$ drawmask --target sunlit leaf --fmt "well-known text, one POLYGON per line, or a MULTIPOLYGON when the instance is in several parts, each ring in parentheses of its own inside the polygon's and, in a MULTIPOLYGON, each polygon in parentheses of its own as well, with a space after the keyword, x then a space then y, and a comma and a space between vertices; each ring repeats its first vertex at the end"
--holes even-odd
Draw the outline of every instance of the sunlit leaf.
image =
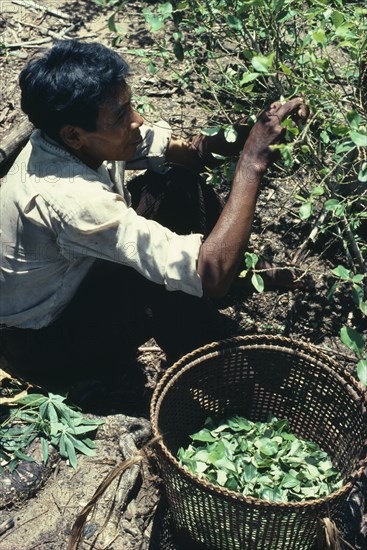
POLYGON ((236 129, 232 126, 227 126, 224 131, 224 135, 227 142, 232 143, 236 141, 237 139, 237 134, 238 136, 236 129))
POLYGON ((221 129, 221 127, 217 126, 219 127, 202 128, 201 130, 201 134, 209 136, 213 136, 218 134, 218 133, 221 129))
POLYGON ((304 202, 306 203, 302 204, 299 210, 299 215, 300 219, 305 220, 309 218, 312 215, 313 207, 311 202, 304 202))
POLYGON ((361 359, 357 364, 356 368, 358 377, 361 382, 367 386, 367 360, 365 359, 361 359))
POLYGON ((264 281, 261 275, 257 273, 253 273, 252 277, 251 278, 251 282, 257 291, 257 292, 262 293, 264 290, 265 284, 264 286, 264 281))
POLYGON ((362 354, 365 346, 365 340, 363 334, 362 334, 348 326, 342 326, 340 333, 340 337, 343 343, 350 349, 358 356, 362 354))
POLYGON ((252 65, 257 72, 262 73, 267 73, 271 70, 273 63, 275 55, 275 51, 267 56, 261 55, 254 56, 251 60, 252 65))
POLYGON ((349 131, 349 135, 353 143, 359 147, 367 147, 367 134, 365 134, 358 132, 354 130, 349 131))
POLYGON ((351 272, 343 266, 341 265, 339 265, 331 271, 336 276, 346 281, 350 280, 351 276, 351 272))

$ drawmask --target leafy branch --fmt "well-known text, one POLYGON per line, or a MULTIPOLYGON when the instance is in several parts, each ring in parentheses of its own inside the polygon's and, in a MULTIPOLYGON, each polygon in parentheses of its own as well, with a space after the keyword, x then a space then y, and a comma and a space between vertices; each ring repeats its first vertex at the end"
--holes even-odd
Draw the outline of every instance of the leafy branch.
POLYGON ((9 416, 0 426, 0 457, 3 461, 2 466, 7 465, 10 471, 14 471, 20 460, 34 461, 31 457, 26 454, 28 446, 37 439, 41 441, 43 461, 45 464, 49 458, 48 449, 49 443, 59 450, 60 456, 68 460, 73 468, 77 468, 77 452, 90 456, 95 456, 95 444, 86 434, 94 432, 104 421, 87 418, 64 403, 65 397, 49 393, 47 397, 41 394, 30 394, 20 398, 13 404, 17 406, 11 412, 9 416))

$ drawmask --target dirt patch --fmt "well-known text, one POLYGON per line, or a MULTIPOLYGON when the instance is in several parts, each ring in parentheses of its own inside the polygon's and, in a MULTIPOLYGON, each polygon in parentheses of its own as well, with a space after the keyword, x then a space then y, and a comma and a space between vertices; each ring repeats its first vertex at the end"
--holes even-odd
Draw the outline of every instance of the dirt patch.
MULTIPOLYGON (((270 174, 264 183, 258 204, 252 239, 254 250, 280 263, 293 263, 313 276, 315 288, 307 292, 299 290, 288 292, 270 291, 260 294, 238 284, 219 305, 223 313, 237 323, 233 335, 255 333, 282 334, 314 343, 334 357, 348 369, 354 369, 355 360, 350 351, 340 343, 339 330, 345 323, 351 297, 343 292, 336 293, 334 301, 328 301, 326 297, 331 284, 330 269, 341 252, 318 240, 316 245, 304 245, 312 228, 307 222, 296 222, 298 205, 294 202, 294 191, 304 185, 305 174, 300 170, 289 179, 274 179, 270 174)), ((0 550, 65 549, 76 517, 92 496, 103 478, 126 457, 121 449, 124 435, 132 433, 131 426, 138 422, 145 426, 149 415, 149 401, 151 393, 165 367, 165 356, 152 340, 142 348, 136 366, 140 382, 124 379, 122 389, 112 391, 111 387, 91 386, 79 391, 79 402, 85 410, 102 416, 107 423, 97 433, 97 457, 91 458, 81 456, 76 471, 64 462, 57 462, 44 488, 31 499, 3 512, 3 520, 13 520, 15 525, 0 535, 0 550)), ((3 43, 8 46, 0 58, 0 76, 2 84, 0 91, 0 140, 24 118, 19 106, 18 74, 27 60, 58 38, 77 37, 110 45, 112 34, 107 27, 107 21, 114 11, 99 8, 90 1, 52 3, 40 0, 41 4, 49 9, 56 8, 55 14, 6 2, 0 18, 0 33, 3 43), (29 44, 19 48, 18 43, 29 44)), ((131 82, 136 101, 151 105, 145 117, 152 122, 164 118, 173 126, 176 135, 186 136, 207 125, 212 113, 199 108, 195 92, 195 83, 184 89, 171 80, 169 71, 163 79, 150 74, 145 63, 129 50, 150 46, 152 40, 142 18, 142 3, 134 2, 127 5, 124 13, 119 15, 119 23, 125 26, 127 34, 117 49, 126 57, 132 68, 131 82)), ((94 513, 87 521, 82 548, 149 549, 151 544, 152 515, 159 498, 159 482, 154 471, 145 466, 144 473, 135 482, 128 501, 124 503, 124 492, 116 481, 104 495, 94 513), (101 529, 110 513, 110 519, 106 527, 101 529)), ((149 430, 135 440, 138 450, 149 437, 149 430)), ((218 187, 224 196, 228 190, 228 184, 224 180, 218 187)), ((355 325, 362 331, 362 319, 355 319, 355 325)), ((361 511, 364 505, 363 497, 358 505, 361 511)))

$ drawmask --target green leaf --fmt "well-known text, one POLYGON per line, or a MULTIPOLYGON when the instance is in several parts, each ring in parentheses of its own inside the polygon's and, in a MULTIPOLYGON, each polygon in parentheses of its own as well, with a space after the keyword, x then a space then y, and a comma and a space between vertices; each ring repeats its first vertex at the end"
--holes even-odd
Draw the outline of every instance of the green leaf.
POLYGON ((340 203, 340 201, 336 199, 329 199, 324 203, 324 207, 326 211, 331 211, 335 210, 340 203))
POLYGON ((158 11, 164 18, 168 18, 173 12, 173 5, 169 2, 165 2, 165 3, 161 5, 158 7, 158 11))
POLYGON ((365 344, 365 340, 363 335, 357 331, 349 327, 345 326, 341 328, 340 335, 341 341, 358 356, 359 356, 363 353, 365 344))
POLYGON ((275 52, 273 52, 267 56, 261 55, 254 56, 251 61, 252 65, 257 72, 262 73, 267 73, 271 70, 275 55, 275 52))
POLYGON ((108 20, 108 29, 112 32, 117 32, 116 26, 115 19, 116 14, 115 13, 111 15, 108 20))
POLYGON ((366 359, 362 359, 357 363, 356 368, 358 377, 361 382, 367 386, 367 361, 366 359))
POLYGON ((282 482, 282 487, 285 488, 291 488, 298 487, 300 486, 300 482, 296 477, 289 473, 285 475, 282 482))
POLYGON ((184 57, 184 50, 181 42, 176 41, 174 44, 173 50, 176 58, 180 61, 183 61, 184 57))
POLYGON ((358 284, 353 284, 352 291, 352 296, 355 303, 359 306, 363 301, 364 296, 364 292, 361 286, 357 285, 358 284))
MULTIPOLYGON (((345 23, 339 26, 338 26, 335 32, 336 36, 343 38, 352 38, 356 35, 352 32, 350 23, 345 23)), ((350 47, 354 45, 350 42, 349 41, 350 47)))
POLYGON ((331 15, 331 19, 333 24, 335 28, 338 28, 344 21, 344 16, 341 12, 337 11, 333 11, 331 15))
POLYGON ((64 434, 61 434, 59 438, 59 443, 58 441, 60 454, 63 458, 67 458, 67 453, 64 434))
POLYGON ((65 443, 66 454, 72 467, 75 469, 77 468, 77 459, 75 449, 73 443, 69 437, 66 434, 64 439, 65 443))
POLYGON ((35 406, 39 407, 43 402, 47 400, 47 397, 41 394, 30 394, 28 395, 20 398, 16 400, 17 405, 18 404, 31 406, 35 406))
POLYGON ((213 442, 217 441, 217 438, 213 436, 209 430, 205 429, 197 433, 192 435, 191 438, 195 441, 209 442, 213 442))
POLYGON ((48 402, 47 403, 47 410, 48 416, 52 425, 58 423, 58 416, 55 408, 52 402, 50 401, 48 402))
POLYGON ((327 41, 326 39, 326 35, 324 29, 320 28, 319 28, 311 34, 312 39, 323 46, 325 46, 327 41))
POLYGON ((316 186, 312 188, 311 193, 311 194, 315 196, 319 196, 323 195, 325 191, 323 187, 321 186, 316 186))
POLYGON ((83 434, 89 432, 94 431, 96 430, 98 426, 92 425, 80 425, 78 426, 73 426, 72 428, 72 432, 77 435, 83 434))
POLYGON ((85 445, 83 441, 77 439, 72 436, 69 436, 71 442, 78 451, 87 456, 95 456, 96 452, 92 449, 85 445))
POLYGON ((301 206, 299 210, 299 216, 301 220, 305 220, 309 218, 312 214, 313 208, 312 203, 308 201, 301 205, 301 206))
POLYGON ((232 15, 228 15, 226 19, 229 27, 235 30, 240 31, 242 30, 243 26, 242 22, 239 19, 232 15))
POLYGON ((236 129, 232 126, 227 126, 224 131, 224 136, 227 142, 232 143, 236 142, 238 134, 237 133, 236 129))
POLYGON ((257 273, 253 273, 252 277, 251 278, 251 282, 257 291, 257 292, 262 293, 264 290, 264 281, 262 277, 262 276, 257 273))
POLYGON ((264 438, 260 440, 261 444, 259 447, 260 452, 265 455, 268 456, 273 456, 277 454, 279 449, 279 445, 274 441, 266 438, 264 438))
POLYGON ((142 12, 145 18, 146 23, 149 25, 152 32, 156 32, 162 28, 164 24, 164 19, 155 14, 152 13, 149 9, 145 8, 142 11, 142 12))
POLYGON ((228 477, 226 472, 222 471, 223 470, 218 470, 217 473, 217 483, 222 486, 225 486, 227 482, 228 477))
POLYGON ((359 113, 355 110, 351 110, 347 112, 347 119, 353 129, 357 129, 360 125, 362 121, 362 119, 359 113))
POLYGON ((351 279, 351 272, 341 265, 338 265, 337 267, 332 270, 332 273, 343 280, 348 281, 351 279))
POLYGON ((189 2, 185 0, 182 0, 176 4, 175 10, 178 11, 183 11, 189 8, 189 2))
POLYGON ((154 63, 151 59, 148 64, 148 68, 149 72, 153 75, 157 74, 158 70, 158 69, 155 63, 154 63))
POLYGON ((48 460, 49 453, 48 452, 48 441, 43 437, 41 437, 40 440, 41 441, 42 455, 43 463, 46 464, 48 460))
POLYGON ((347 153, 353 150, 355 147, 354 143, 351 141, 347 141, 339 144, 337 146, 335 150, 335 153, 338 155, 342 154, 347 153))
POLYGON ((360 132, 354 131, 356 130, 352 130, 348 133, 353 143, 359 147, 367 147, 367 134, 364 134, 360 132))
POLYGON ((358 175, 358 180, 363 183, 367 182, 367 162, 364 162, 362 165, 358 175))
POLYGON ((202 128, 201 130, 201 134, 208 136, 212 136, 217 135, 221 128, 220 126, 216 126, 218 127, 202 128))
POLYGON ((27 455, 18 449, 14 451, 14 456, 19 459, 22 460, 29 462, 34 462, 35 460, 31 456, 27 455))
POLYGON ((251 269, 255 268, 259 260, 259 257, 254 253, 245 252, 245 262, 247 269, 251 269))
POLYGON ((260 75, 261 77, 261 73, 257 72, 246 72, 242 77, 240 81, 240 84, 241 86, 250 82, 257 79, 260 75))
POLYGON ((254 481, 258 474, 257 468, 252 464, 246 464, 243 469, 243 477, 247 484, 248 483, 254 481))
POLYGON ((200 474, 205 472, 208 468, 208 464, 204 463, 206 462, 197 461, 192 463, 193 471, 193 473, 197 473, 200 474))
POLYGON ((281 501, 283 500, 282 496, 282 492, 281 489, 274 487, 276 488, 266 487, 267 486, 263 487, 259 493, 260 498, 265 500, 272 501, 281 501))

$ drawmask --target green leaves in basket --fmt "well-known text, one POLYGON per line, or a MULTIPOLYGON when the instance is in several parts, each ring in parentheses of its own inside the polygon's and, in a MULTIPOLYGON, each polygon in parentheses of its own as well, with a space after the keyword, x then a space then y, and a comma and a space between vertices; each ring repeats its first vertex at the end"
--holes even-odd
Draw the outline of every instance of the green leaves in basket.
POLYGON ((231 490, 239 492, 244 495, 271 501, 287 502, 321 498, 340 488, 343 484, 340 474, 335 470, 329 457, 317 444, 301 439, 290 433, 288 421, 271 417, 267 423, 252 422, 238 415, 216 424, 208 417, 203 429, 189 437, 194 441, 186 449, 180 448, 178 452, 178 458, 181 464, 198 477, 231 490))

